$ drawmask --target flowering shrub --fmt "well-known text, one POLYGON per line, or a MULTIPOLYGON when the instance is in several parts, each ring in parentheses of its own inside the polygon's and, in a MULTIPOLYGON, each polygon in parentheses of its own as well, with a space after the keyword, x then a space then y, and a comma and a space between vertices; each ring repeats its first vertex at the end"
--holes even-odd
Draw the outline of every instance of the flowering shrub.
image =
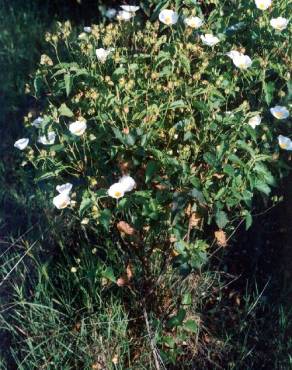
POLYGON ((154 252, 170 257, 183 273, 199 267, 205 262, 208 248, 215 236, 219 245, 226 245, 226 234, 243 218, 249 228, 252 221, 253 200, 256 195, 269 196, 279 177, 288 170, 285 163, 292 147, 288 105, 289 83, 288 22, 285 18, 286 1, 271 2, 261 0, 240 3, 209 1, 201 8, 197 3, 186 1, 176 10, 168 0, 168 8, 157 7, 148 21, 138 7, 124 7, 118 11, 109 10, 110 23, 85 27, 82 33, 76 34, 68 22, 58 25, 55 33, 45 35, 52 48, 52 54, 43 56, 31 88, 42 107, 40 117, 26 117, 28 136, 15 144, 18 149, 25 150, 28 159, 38 171, 36 181, 41 184, 57 213, 81 225, 84 232, 92 231, 101 244, 110 239, 123 249, 123 259, 136 258, 138 263, 149 272, 148 262, 154 252))

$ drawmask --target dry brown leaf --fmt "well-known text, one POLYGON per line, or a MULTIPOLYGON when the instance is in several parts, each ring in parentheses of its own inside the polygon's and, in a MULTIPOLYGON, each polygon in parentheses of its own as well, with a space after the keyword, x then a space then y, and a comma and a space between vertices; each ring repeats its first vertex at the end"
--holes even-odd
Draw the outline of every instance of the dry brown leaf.
POLYGON ((237 306, 240 306, 241 302, 240 298, 241 297, 237 296, 236 295, 235 302, 237 306))
POLYGON ((133 277, 134 276, 132 264, 130 263, 129 263, 126 268, 126 272, 128 280, 130 281, 133 277))
POLYGON ((214 175, 213 173, 213 176, 219 179, 223 178, 225 175, 223 174, 219 174, 215 173, 214 175))
POLYGON ((120 161, 119 163, 119 167, 123 175, 128 174, 132 164, 130 161, 120 161))
POLYGON ((137 231, 126 222, 124 221, 119 221, 117 225, 117 229, 122 233, 126 234, 127 235, 134 235, 136 232, 137 231))
POLYGON ((166 185, 157 183, 153 183, 153 187, 154 185, 155 189, 160 190, 166 190, 168 187, 166 185))
POLYGON ((112 363, 116 365, 117 365, 119 360, 119 356, 116 354, 115 354, 112 359, 112 363))
POLYGON ((170 244, 171 243, 175 243, 177 241, 177 237, 176 239, 175 235, 171 235, 169 239, 170 244))
POLYGON ((79 322, 78 321, 75 325, 75 330, 78 331, 79 331, 81 327, 81 323, 79 322))
POLYGON ((199 214, 197 213, 192 213, 190 218, 189 223, 190 227, 194 228, 198 227, 201 221, 201 218, 199 214))
POLYGON ((174 258, 178 256, 180 254, 174 249, 172 249, 171 254, 172 257, 174 258))
POLYGON ((192 206, 193 205, 189 204, 186 209, 185 212, 185 213, 189 218, 191 216, 192 210, 192 206))
POLYGON ((100 363, 98 362, 96 363, 91 366, 92 370, 103 370, 104 368, 104 366, 100 363))
POLYGON ((215 237, 217 244, 221 247, 226 247, 227 245, 227 238, 226 233, 222 230, 217 230, 219 231, 215 231, 215 237))
POLYGON ((126 286, 130 283, 129 282, 128 278, 126 274, 123 274, 122 276, 118 278, 116 284, 120 287, 126 286))

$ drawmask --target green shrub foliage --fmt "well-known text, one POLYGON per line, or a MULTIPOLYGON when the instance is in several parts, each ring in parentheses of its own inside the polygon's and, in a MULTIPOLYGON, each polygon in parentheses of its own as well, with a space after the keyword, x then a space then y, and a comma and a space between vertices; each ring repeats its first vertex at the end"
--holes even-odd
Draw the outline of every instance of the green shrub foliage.
POLYGON ((163 12, 161 4, 153 7, 144 6, 135 12, 131 12, 128 20, 123 20, 124 14, 98 25, 93 25, 80 33, 72 30, 69 22, 57 25, 55 32, 46 35, 46 39, 51 45, 51 55, 43 55, 30 89, 40 103, 40 119, 25 117, 30 142, 26 149, 27 157, 37 170, 36 182, 50 201, 50 217, 58 216, 64 223, 64 230, 72 223, 86 233, 94 233, 99 241, 116 240, 123 250, 123 255, 135 255, 142 265, 156 250, 170 256, 183 272, 200 267, 206 260, 208 246, 212 243, 215 230, 219 244, 224 245, 227 234, 242 219, 248 228, 252 221, 253 201, 256 196, 268 197, 278 180, 287 170, 287 161, 289 157, 291 129, 288 101, 291 90, 289 68, 289 25, 271 19, 286 15, 287 1, 276 1, 265 10, 261 10, 269 1, 207 1, 200 7, 197 1, 172 2, 168 1, 162 4, 177 13, 163 12), (55 191, 56 185, 71 184, 64 187, 55 191), (119 181, 123 177, 124 185, 119 181))

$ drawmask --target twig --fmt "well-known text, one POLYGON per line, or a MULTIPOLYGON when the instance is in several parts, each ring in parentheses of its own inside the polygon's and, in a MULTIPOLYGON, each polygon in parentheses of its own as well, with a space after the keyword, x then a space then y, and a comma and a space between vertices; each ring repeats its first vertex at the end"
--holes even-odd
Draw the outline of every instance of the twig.
POLYGON ((4 241, 0 240, 0 244, 9 244, 11 245, 9 246, 0 256, 0 258, 6 253, 14 246, 19 246, 15 243, 19 243, 17 242, 20 241, 23 237, 24 236, 30 232, 34 227, 37 223, 36 223, 33 225, 18 238, 17 238, 15 242, 11 243, 11 244, 9 243, 4 241))
POLYGON ((156 370, 161 370, 160 363, 159 365, 158 355, 155 343, 153 339, 149 323, 148 316, 147 312, 145 307, 143 307, 143 311, 144 317, 146 324, 147 331, 149 336, 150 344, 154 359, 155 365, 156 370))
POLYGON ((271 280, 271 278, 269 278, 269 279, 266 283, 262 291, 259 295, 254 303, 250 308, 247 314, 248 316, 251 313, 256 306, 259 300, 263 294, 271 280))
POLYGON ((37 245, 38 240, 32 244, 30 248, 28 248, 28 249, 24 254, 13 267, 6 275, 2 281, 0 283, 0 288, 3 284, 8 278, 11 274, 17 267, 20 263, 26 256, 35 245, 36 243, 37 245))

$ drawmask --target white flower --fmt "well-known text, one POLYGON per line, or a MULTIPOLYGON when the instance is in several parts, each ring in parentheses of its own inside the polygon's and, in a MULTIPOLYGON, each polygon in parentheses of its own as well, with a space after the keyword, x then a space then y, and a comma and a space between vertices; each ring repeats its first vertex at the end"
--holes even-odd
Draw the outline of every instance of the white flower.
POLYGON ((70 203, 71 202, 69 194, 67 192, 63 192, 53 198, 53 203, 57 209, 63 209, 67 207, 70 203))
POLYGON ((119 181, 119 183, 123 186, 124 192, 129 192, 133 190, 136 185, 135 181, 131 176, 127 175, 124 175, 119 181))
POLYGON ((83 28, 84 32, 89 33, 91 33, 92 29, 90 26, 87 26, 83 28))
POLYGON ((240 69, 245 69, 249 68, 252 64, 252 61, 250 57, 241 53, 237 54, 237 52, 235 55, 233 50, 233 55, 234 55, 232 59, 234 64, 234 65, 240 69))
POLYGON ((248 123, 254 130, 256 126, 260 125, 261 121, 262 120, 260 115, 257 115, 249 119, 248 123))
POLYGON ((284 30, 287 26, 289 22, 289 20, 285 18, 281 17, 277 17, 279 18, 274 18, 270 20, 270 23, 273 28, 279 31, 280 31, 284 30))
POLYGON ((65 192, 65 193, 69 194, 72 189, 73 185, 70 183, 65 183, 67 184, 58 185, 57 184, 56 189, 60 194, 65 192))
POLYGON ((213 46, 220 42, 219 38, 218 38, 215 36, 211 34, 204 34, 206 35, 201 35, 201 39, 204 44, 212 47, 213 46))
POLYGON ((38 138, 38 142, 44 145, 50 145, 54 144, 56 137, 56 135, 54 131, 51 131, 50 133, 49 131, 47 135, 43 135, 38 138))
POLYGON ((41 124, 43 122, 43 118, 42 117, 38 117, 32 122, 32 126, 36 127, 38 128, 41 124))
POLYGON ((113 198, 118 199, 124 196, 124 191, 125 193, 124 186, 120 183, 114 183, 113 186, 112 184, 108 190, 108 195, 113 198))
POLYGON ((178 19, 178 15, 175 11, 168 9, 163 9, 159 14, 159 20, 163 23, 167 25, 173 25, 177 23, 178 19))
POLYGON ((258 9, 263 10, 265 10, 269 8, 272 4, 272 0, 255 0, 255 3, 258 9))
POLYGON ((98 60, 102 63, 106 63, 105 62, 108 56, 111 52, 111 50, 107 50, 103 48, 98 48, 100 49, 96 49, 96 56, 98 60))
POLYGON ((71 133, 77 136, 82 136, 85 131, 87 127, 87 125, 86 121, 75 121, 69 125, 69 129, 71 133))
POLYGON ((278 141, 280 148, 285 150, 292 151, 292 143, 291 139, 282 135, 279 135, 278 137, 278 141))
POLYGON ((105 15, 107 18, 111 19, 115 17, 117 13, 116 9, 112 8, 110 8, 106 10, 105 15))
POLYGON ((289 112, 287 108, 283 106, 276 105, 276 106, 270 109, 271 114, 276 118, 279 119, 285 119, 289 117, 289 112))
POLYGON ((77 272, 77 268, 73 266, 73 268, 72 266, 70 270, 72 273, 76 273, 77 272))
POLYGON ((82 33, 78 35, 78 38, 82 40, 87 38, 87 34, 84 32, 82 32, 82 33))
POLYGON ((29 142, 29 139, 27 138, 23 138, 18 140, 14 143, 14 147, 20 150, 24 150, 27 146, 29 142))
POLYGON ((140 9, 140 8, 141 7, 137 6, 123 5, 119 6, 125 11, 127 12, 134 13, 140 9))
POLYGON ((117 19, 120 21, 128 21, 135 16, 135 13, 131 12, 127 12, 127 11, 122 10, 120 11, 119 11, 117 15, 117 19))
POLYGON ((191 16, 193 17, 188 17, 184 19, 184 23, 188 26, 192 28, 193 28, 197 29, 201 27, 203 23, 203 20, 198 17, 191 16))
POLYGON ((236 57, 240 56, 241 53, 235 50, 231 50, 231 51, 226 54, 226 55, 232 59, 232 60, 236 57))

